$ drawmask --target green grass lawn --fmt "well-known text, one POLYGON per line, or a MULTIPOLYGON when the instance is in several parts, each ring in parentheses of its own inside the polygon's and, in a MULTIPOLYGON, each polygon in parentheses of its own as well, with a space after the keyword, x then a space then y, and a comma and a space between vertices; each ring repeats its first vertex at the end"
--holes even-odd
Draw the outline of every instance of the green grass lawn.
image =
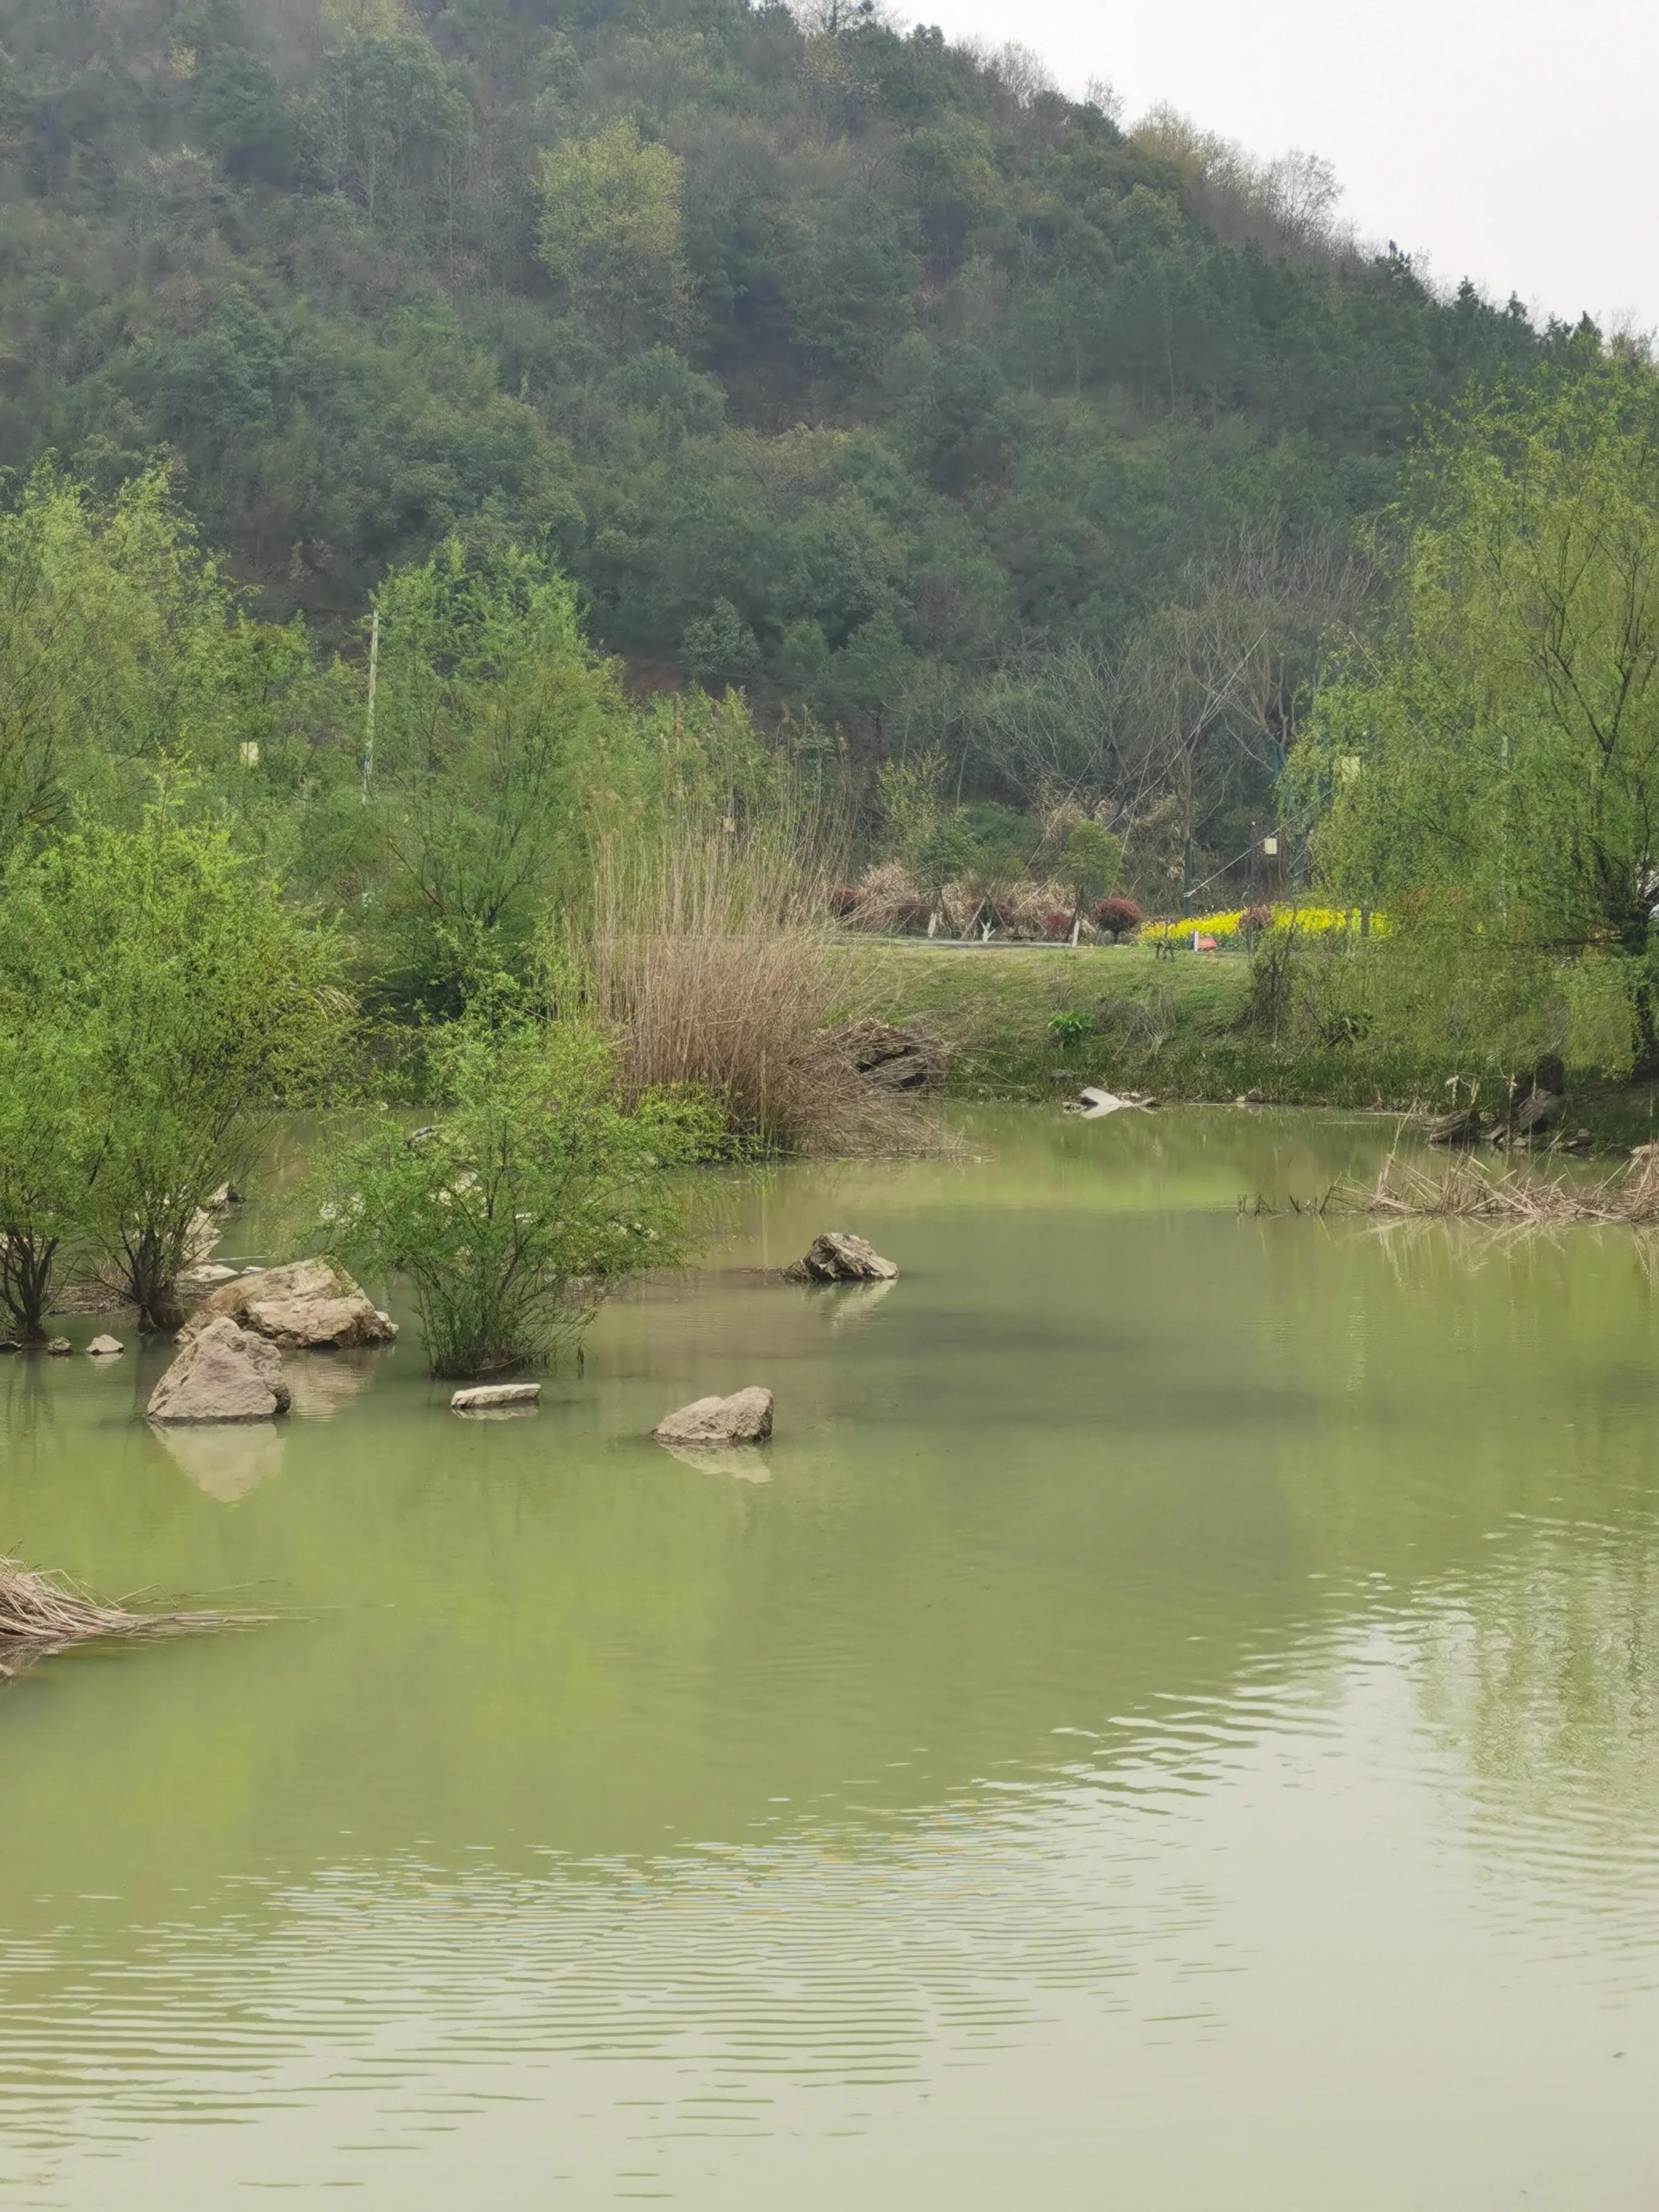
MULTIPOLYGON (((848 1006, 889 1021, 926 1020, 951 1047, 951 1090, 968 1097, 1051 1097, 1085 1084, 1152 1091, 1170 1099, 1229 1100, 1254 1090, 1275 1103, 1403 1109, 1444 1107, 1450 1082, 1479 1077, 1483 1099, 1502 1100, 1504 1071, 1497 1061, 1474 1067, 1445 1054, 1393 1048, 1375 1036, 1360 1042, 1273 1042, 1245 1027, 1251 964, 1243 955, 1180 953, 1161 960, 1150 949, 1015 945, 957 945, 912 940, 848 941, 848 1006), (1060 1012, 1086 1016, 1089 1032, 1063 1041, 1048 1025, 1060 1012)), ((1569 1126, 1587 1125, 1609 1147, 1659 1135, 1659 1091, 1597 1071, 1605 1043, 1590 1023, 1580 1030, 1585 1054, 1573 1073, 1569 1126)))
POLYGON ((968 1095, 1031 1095, 1052 1092, 1066 1082, 1137 1082, 1175 1048, 1182 1058, 1218 1045, 1237 1028, 1249 991, 1249 965, 1241 957, 1184 954, 1164 960, 1141 947, 1061 947, 1023 945, 942 945, 919 939, 848 945, 848 960, 856 979, 850 993, 862 1009, 889 1020, 926 1019, 952 1046, 952 1088, 968 1095), (1053 1016, 1065 1012, 1083 1014, 1094 1024, 1091 1035, 1062 1043, 1048 1028, 1053 1016))

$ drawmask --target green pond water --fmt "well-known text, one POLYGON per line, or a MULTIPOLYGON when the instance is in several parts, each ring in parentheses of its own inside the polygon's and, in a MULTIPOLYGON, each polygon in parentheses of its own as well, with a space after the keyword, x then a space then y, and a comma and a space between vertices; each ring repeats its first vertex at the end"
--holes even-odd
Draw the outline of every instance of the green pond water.
MULTIPOLYGON (((289 2199, 489 2212, 652 2197, 692 2208, 1121 2207, 1139 2212, 1480 2212, 1507 2205, 1648 2212, 1659 2202, 1659 1367, 1655 1258, 1627 1233, 1526 1240, 1237 1212, 1240 1194, 1307 1196, 1386 1148, 1378 1122, 1213 1110, 1074 1123, 1034 1111, 971 1120, 960 1159, 793 1169, 721 1185, 709 1265, 610 1307, 532 1417, 465 1424, 423 1376, 411 1332, 392 1354, 290 1359, 296 1410, 281 1428, 156 1434, 138 1418, 161 1355, 0 1364, 0 1544, 97 1588, 274 1608, 278 1625, 235 1636, 61 1656, 0 1690, 0 2203, 143 2212, 289 2199), (671 1406, 758 1381, 778 1395, 777 1439, 749 1459, 689 1465, 646 1440, 671 1406), (862 1231, 904 1270, 884 1291, 807 1291, 763 1279, 829 1225, 862 1231)), ((257 1217, 227 1247, 258 1253, 257 1217)))

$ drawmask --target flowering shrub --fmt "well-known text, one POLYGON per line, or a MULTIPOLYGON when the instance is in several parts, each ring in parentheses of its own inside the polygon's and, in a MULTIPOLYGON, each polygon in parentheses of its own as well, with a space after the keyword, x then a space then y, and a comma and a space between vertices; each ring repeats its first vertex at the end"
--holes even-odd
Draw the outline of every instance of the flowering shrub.
POLYGON ((1103 898, 1093 908, 1091 917, 1095 926, 1115 943, 1127 934, 1140 928, 1143 919, 1140 910, 1133 900, 1120 896, 1103 898))
MULTIPOLYGON (((1242 933, 1249 938, 1267 928, 1294 928, 1302 934, 1316 935, 1359 930, 1358 910, 1279 904, 1200 915, 1158 919, 1144 924, 1139 933, 1141 944, 1154 943, 1167 934, 1173 944, 1189 945, 1194 933, 1215 939, 1219 945, 1242 933)), ((1373 911, 1370 926, 1373 935, 1388 934, 1388 917, 1373 911)))
POLYGON ((1069 913, 1057 909, 1051 909, 1038 916, 1038 927, 1043 940, 1058 943, 1069 942, 1073 927, 1073 916, 1069 913))

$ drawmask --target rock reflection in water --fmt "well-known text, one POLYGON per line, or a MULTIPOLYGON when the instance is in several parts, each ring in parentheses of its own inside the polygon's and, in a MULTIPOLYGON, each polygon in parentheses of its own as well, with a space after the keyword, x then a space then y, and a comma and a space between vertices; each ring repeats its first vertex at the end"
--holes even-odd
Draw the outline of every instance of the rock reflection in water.
POLYGON ((159 1427, 154 1431, 192 1483, 206 1495, 223 1504, 235 1504, 282 1470, 284 1433, 272 1422, 221 1423, 159 1427))
POLYGON ((763 1454, 756 1447, 686 1446, 665 1444, 659 1447, 672 1458, 702 1473, 716 1474, 751 1483, 763 1484, 772 1481, 772 1470, 763 1454))
POLYGON ((287 1354, 284 1360, 284 1376, 290 1389, 293 1414, 305 1419, 323 1420, 333 1418, 370 1386, 380 1367, 385 1355, 371 1351, 319 1351, 287 1354))
POLYGON ((855 1327, 868 1318, 896 1287, 891 1279, 854 1285, 827 1287, 811 1293, 814 1304, 821 1308, 831 1330, 838 1333, 855 1327))

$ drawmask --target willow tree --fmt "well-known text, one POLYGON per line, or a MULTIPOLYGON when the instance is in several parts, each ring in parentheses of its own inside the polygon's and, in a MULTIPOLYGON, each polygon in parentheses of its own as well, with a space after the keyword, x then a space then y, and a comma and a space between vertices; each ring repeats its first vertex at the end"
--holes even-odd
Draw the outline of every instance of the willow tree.
POLYGON ((1426 453, 1419 497, 1396 550, 1391 621, 1322 693, 1311 738, 1291 763, 1292 781, 1321 811, 1315 848, 1327 879, 1339 896, 1440 924, 1471 959, 1482 953, 1517 966, 1600 951, 1626 961, 1641 1066, 1656 1060, 1650 955, 1659 861, 1659 386, 1639 368, 1487 398, 1448 425, 1426 453))

